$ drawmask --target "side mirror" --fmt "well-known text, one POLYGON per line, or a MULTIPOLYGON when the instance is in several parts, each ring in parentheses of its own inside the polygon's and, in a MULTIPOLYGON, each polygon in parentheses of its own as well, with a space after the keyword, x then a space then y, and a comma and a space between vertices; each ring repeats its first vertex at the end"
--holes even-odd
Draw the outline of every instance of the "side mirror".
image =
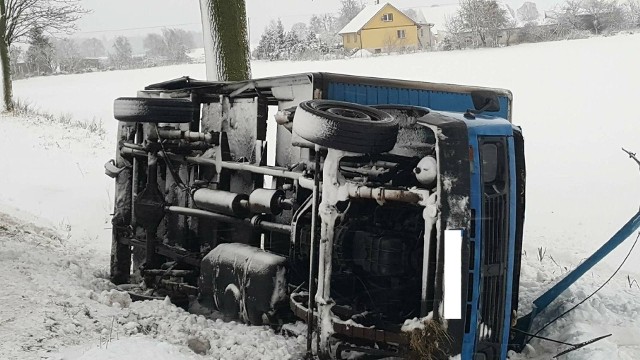
POLYGON ((475 91, 471 93, 472 99, 476 113, 485 112, 496 112, 500 111, 500 104, 497 96, 494 92, 486 91, 475 91))

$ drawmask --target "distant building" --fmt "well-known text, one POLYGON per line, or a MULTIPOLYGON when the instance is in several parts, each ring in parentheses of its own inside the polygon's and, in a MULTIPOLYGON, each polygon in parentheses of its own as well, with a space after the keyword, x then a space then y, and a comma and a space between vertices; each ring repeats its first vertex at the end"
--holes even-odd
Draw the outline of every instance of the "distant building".
POLYGON ((190 49, 186 54, 189 59, 190 64, 191 63, 205 63, 205 49, 203 48, 197 48, 193 49, 190 49))
MULTIPOLYGON (((522 41, 521 29, 524 25, 539 27, 549 26, 553 22, 546 17, 544 13, 539 13, 534 3, 528 3, 533 5, 533 9, 527 9, 527 6, 523 6, 524 10, 519 12, 524 14, 528 11, 528 19, 524 20, 505 2, 498 0, 498 5, 504 10, 508 25, 491 36, 489 46, 506 46, 516 44, 522 41)), ((438 48, 444 44, 445 38, 452 35, 448 33, 447 22, 455 16, 461 7, 457 4, 444 4, 413 8, 417 15, 416 20, 419 23, 426 23, 430 24, 433 38, 432 46, 438 48)), ((479 45, 480 40, 477 34, 469 31, 465 31, 455 34, 458 40, 462 42, 463 47, 475 47, 479 45)))
POLYGON ((446 34, 446 24, 448 19, 455 15, 459 8, 459 4, 449 4, 447 5, 433 5, 431 6, 414 8, 414 10, 417 14, 417 22, 420 23, 429 24, 430 28, 431 40, 430 45, 433 47, 437 46, 444 38, 446 34))
POLYGON ((78 68, 82 71, 99 71, 106 68, 108 63, 108 57, 85 57, 78 63, 78 68))
POLYGON ((22 61, 18 61, 12 66, 11 70, 13 75, 17 78, 21 78, 25 76, 29 73, 29 68, 26 62, 22 61))
POLYGON ((432 43, 429 23, 420 25, 389 3, 377 4, 366 7, 339 32, 343 42, 343 47, 348 50, 358 50, 363 49, 372 53, 391 52, 413 49, 426 48, 432 43))

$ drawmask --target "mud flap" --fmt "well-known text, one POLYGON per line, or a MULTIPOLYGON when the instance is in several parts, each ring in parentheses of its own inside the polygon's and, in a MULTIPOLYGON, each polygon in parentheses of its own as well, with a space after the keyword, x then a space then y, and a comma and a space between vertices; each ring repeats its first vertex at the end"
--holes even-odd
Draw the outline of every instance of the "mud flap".
POLYGON ((105 164, 105 173, 109 176, 115 179, 115 196, 114 213, 112 219, 112 245, 110 261, 110 278, 113 283, 118 284, 128 283, 130 279, 131 261, 132 251, 130 246, 123 243, 122 239, 126 238, 130 232, 131 219, 132 215, 132 189, 133 173, 130 164, 120 153, 121 142, 130 141, 134 139, 135 133, 130 126, 125 123, 120 123, 118 129, 118 136, 119 142, 116 148, 116 159, 105 164), (110 175, 110 170, 115 172, 110 175))

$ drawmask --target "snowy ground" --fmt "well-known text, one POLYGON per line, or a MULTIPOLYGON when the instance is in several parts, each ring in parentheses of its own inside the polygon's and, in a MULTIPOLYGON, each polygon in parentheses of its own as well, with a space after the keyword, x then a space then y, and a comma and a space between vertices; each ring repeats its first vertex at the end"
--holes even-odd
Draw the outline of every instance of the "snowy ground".
POLYGON ((188 341, 210 345, 212 358, 227 359, 277 359, 298 358, 305 342, 305 338, 283 337, 266 328, 207 320, 202 316, 192 315, 164 301, 132 303, 127 294, 113 290, 113 285, 107 280, 110 245, 109 212, 112 207, 110 187, 102 168, 105 159, 111 156, 112 142, 83 130, 45 122, 37 119, 1 116, 0 131, 3 135, 0 150, 5 156, 2 161, 5 170, 0 178, 0 187, 7 189, 0 196, 0 282, 3 286, 0 297, 0 359, 6 359, 124 359, 177 359, 201 359, 187 347, 188 341), (128 339, 129 335, 147 336, 128 339))
MULTIPOLYGON (((1 192, 0 217, 0 278, 7 289, 0 296, 0 358, 39 358, 44 355, 68 359, 112 359, 118 354, 149 359, 134 348, 176 359, 200 358, 186 347, 188 339, 209 340, 213 358, 284 358, 285 353, 296 359, 304 339, 285 338, 264 329, 210 322, 161 302, 129 305, 128 300, 111 290, 105 277, 110 245, 109 213, 112 207, 112 184, 103 174, 102 165, 113 156, 115 122, 111 119, 113 98, 133 95, 148 84, 186 75, 204 79, 204 65, 187 65, 150 69, 35 78, 15 82, 15 95, 49 112, 70 113, 78 120, 102 119, 109 132, 103 139, 83 130, 43 123, 37 120, 3 116, 0 122, 3 173, 0 179, 1 192), (132 333, 147 334, 142 338, 127 338, 132 333)), ((253 63, 253 77, 308 71, 327 71, 365 75, 510 88, 514 94, 514 122, 524 127, 528 170, 527 209, 521 303, 526 306, 559 276, 576 265, 616 231, 638 208, 640 197, 640 174, 636 166, 619 150, 621 146, 640 152, 635 98, 640 92, 640 78, 636 57, 640 50, 640 34, 493 49, 432 53, 323 62, 253 63), (536 254, 539 246, 547 250, 541 262, 536 254)), ((569 355, 564 359, 640 359, 640 289, 626 280, 640 279, 640 250, 636 251, 618 276, 594 298, 543 333, 567 342, 577 342, 612 332, 612 337, 569 355)), ((629 241, 562 297, 566 308, 585 297, 608 277, 630 246, 629 241)), ((533 352, 516 358, 547 359, 565 347, 533 342, 533 352)))

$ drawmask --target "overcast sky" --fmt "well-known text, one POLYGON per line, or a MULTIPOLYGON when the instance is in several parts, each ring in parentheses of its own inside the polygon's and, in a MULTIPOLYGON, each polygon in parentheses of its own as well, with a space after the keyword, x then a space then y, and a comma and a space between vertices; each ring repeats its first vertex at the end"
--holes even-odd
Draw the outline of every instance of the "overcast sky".
MULTIPOLYGON (((74 36, 81 37, 88 37, 109 38, 115 35, 139 35, 154 31, 158 31, 163 27, 178 27, 187 30, 201 30, 200 19, 199 0, 81 0, 83 6, 93 11, 78 22, 80 32, 74 36)), ((251 43, 256 45, 265 27, 271 20, 280 18, 287 29, 296 22, 307 22, 312 14, 335 13, 339 10, 340 0, 246 0, 247 11, 250 27, 251 43)), ((457 3, 457 0, 390 0, 389 2, 402 9, 407 8, 440 4, 457 3)), ((539 11, 547 8, 556 0, 533 0, 537 3, 539 11)), ((523 4, 524 0, 505 0, 515 9, 523 4)), ((365 3, 373 3, 373 0, 366 0, 365 3)))

